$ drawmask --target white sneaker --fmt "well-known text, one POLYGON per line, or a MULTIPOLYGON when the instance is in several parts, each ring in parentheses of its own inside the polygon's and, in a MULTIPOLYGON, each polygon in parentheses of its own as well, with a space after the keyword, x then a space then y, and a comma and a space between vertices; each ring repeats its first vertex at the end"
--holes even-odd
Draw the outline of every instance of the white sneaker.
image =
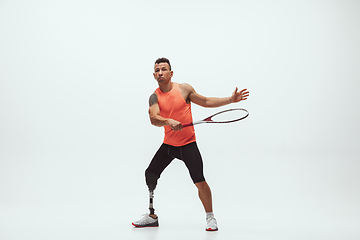
POLYGON ((217 229, 218 231, 217 222, 214 216, 213 215, 211 216, 212 215, 208 216, 206 220, 207 222, 207 223, 206 231, 217 231, 217 229))
POLYGON ((143 214, 141 218, 137 221, 134 221, 132 224, 133 226, 138 227, 158 227, 159 225, 158 221, 158 217, 157 217, 154 219, 153 217, 149 216, 149 213, 145 213, 147 214, 143 214))

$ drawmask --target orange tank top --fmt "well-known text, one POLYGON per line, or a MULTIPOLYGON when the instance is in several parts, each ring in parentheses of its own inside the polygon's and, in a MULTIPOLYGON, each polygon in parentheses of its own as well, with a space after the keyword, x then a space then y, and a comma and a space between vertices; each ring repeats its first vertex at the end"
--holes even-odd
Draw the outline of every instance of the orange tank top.
MULTIPOLYGON (((180 92, 179 84, 174 82, 173 83, 173 87, 171 91, 165 93, 160 90, 160 88, 156 89, 157 96, 160 109, 160 115, 165 118, 170 118, 178 121, 183 124, 192 122, 191 104, 187 104, 180 92)), ((169 145, 176 146, 183 146, 192 142, 196 141, 195 135, 195 131, 193 126, 187 127, 180 131, 173 131, 168 125, 164 127, 165 136, 164 139, 164 143, 169 145)))

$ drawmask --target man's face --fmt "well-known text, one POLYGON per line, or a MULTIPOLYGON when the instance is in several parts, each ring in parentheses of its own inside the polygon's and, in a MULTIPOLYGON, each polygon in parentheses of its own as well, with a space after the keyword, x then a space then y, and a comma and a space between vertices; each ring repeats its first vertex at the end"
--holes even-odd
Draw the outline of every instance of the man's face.
POLYGON ((154 77, 160 85, 161 84, 168 83, 171 79, 173 75, 173 71, 170 71, 170 67, 169 67, 168 63, 158 63, 160 64, 155 64, 154 69, 153 77, 154 75, 154 77))

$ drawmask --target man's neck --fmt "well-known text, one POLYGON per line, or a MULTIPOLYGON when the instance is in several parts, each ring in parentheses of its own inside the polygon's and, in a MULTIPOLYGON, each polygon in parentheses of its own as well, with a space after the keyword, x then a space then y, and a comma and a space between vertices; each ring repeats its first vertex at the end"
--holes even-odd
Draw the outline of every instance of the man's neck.
POLYGON ((161 91, 166 93, 167 92, 171 91, 173 87, 173 84, 170 80, 169 82, 163 85, 160 85, 159 83, 159 87, 161 91))

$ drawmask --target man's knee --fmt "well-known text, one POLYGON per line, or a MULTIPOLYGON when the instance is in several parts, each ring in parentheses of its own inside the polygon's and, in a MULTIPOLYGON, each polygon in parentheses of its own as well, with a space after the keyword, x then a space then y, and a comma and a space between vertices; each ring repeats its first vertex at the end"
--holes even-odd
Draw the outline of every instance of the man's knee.
POLYGON ((195 183, 195 186, 200 190, 206 190, 210 189, 209 186, 206 181, 203 181, 195 183))
POLYGON ((151 191, 155 190, 157 183, 158 177, 159 179, 158 175, 152 172, 147 169, 145 172, 146 183, 150 191, 151 191))

